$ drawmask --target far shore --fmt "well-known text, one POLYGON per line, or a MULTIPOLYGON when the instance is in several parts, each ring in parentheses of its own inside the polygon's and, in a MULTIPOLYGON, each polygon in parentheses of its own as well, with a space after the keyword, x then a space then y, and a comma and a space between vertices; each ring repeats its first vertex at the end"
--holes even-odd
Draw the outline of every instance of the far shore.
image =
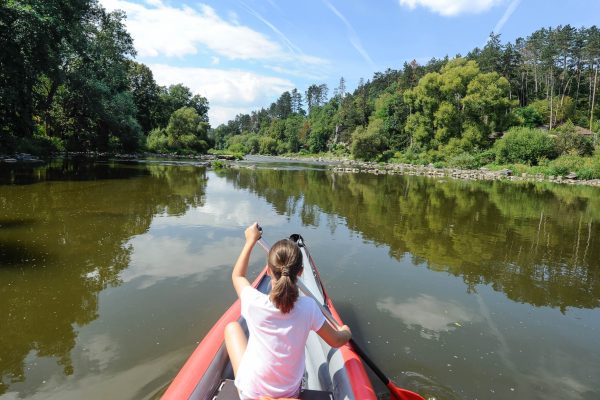
MULTIPOLYGON (((328 155, 308 155, 304 156, 286 155, 275 156, 265 155, 251 155, 244 158, 245 163, 252 163, 253 158, 258 162, 264 160, 305 162, 326 164, 328 168, 337 173, 368 173, 376 175, 411 175, 466 180, 495 180, 521 182, 547 182, 559 184, 580 185, 600 187, 600 179, 585 180, 579 179, 573 173, 566 176, 547 176, 543 174, 520 173, 516 174, 508 168, 498 169, 491 169, 484 167, 478 169, 438 168, 431 164, 427 165, 406 164, 389 162, 382 163, 362 161, 328 155)), ((236 156, 224 154, 183 155, 152 153, 115 154, 101 153, 69 153, 67 157, 104 158, 122 160, 138 161, 155 158, 166 160, 193 160, 201 166, 220 168, 224 166, 235 167, 236 163, 236 156), (213 162, 219 162, 213 166, 213 162)), ((21 154, 10 156, 4 155, 0 156, 0 163, 11 163, 17 162, 32 163, 44 162, 43 159, 27 154, 21 154)), ((58 158, 66 156, 62 155, 50 158, 58 158)))
POLYGON ((600 179, 584 180, 577 179, 575 175, 559 176, 547 176, 543 174, 532 174, 528 173, 514 174, 512 170, 506 168, 495 170, 484 167, 477 169, 439 168, 432 165, 422 165, 395 163, 381 163, 360 161, 342 157, 324 156, 265 156, 261 155, 260 158, 278 161, 293 161, 314 162, 327 164, 329 168, 338 173, 368 173, 378 175, 412 175, 436 177, 444 177, 452 179, 469 180, 496 180, 522 182, 547 182, 561 184, 593 186, 600 187, 600 179))

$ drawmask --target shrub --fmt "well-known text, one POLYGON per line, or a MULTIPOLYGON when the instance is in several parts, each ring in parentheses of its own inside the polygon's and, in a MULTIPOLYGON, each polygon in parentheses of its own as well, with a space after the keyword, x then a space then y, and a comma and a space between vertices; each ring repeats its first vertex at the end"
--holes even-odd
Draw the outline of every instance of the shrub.
POLYGON ((478 161, 474 154, 467 153, 463 153, 461 154, 455 155, 449 158, 446 163, 448 167, 455 167, 465 169, 475 169, 481 166, 478 161))
POLYGON ((223 169, 226 167, 226 163, 224 161, 220 160, 216 160, 211 162, 211 166, 212 168, 217 170, 218 169, 223 169))
POLYGON ((583 136, 576 132, 576 126, 570 121, 567 122, 555 130, 556 135, 555 142, 558 155, 567 154, 576 154, 580 156, 587 156, 592 155, 594 148, 591 138, 583 136))
POLYGON ((382 153, 387 147, 387 141, 380 133, 370 133, 359 126, 352 135, 352 143, 351 152, 354 158, 364 160, 372 160, 382 153))
POLYGON ((165 130, 160 128, 156 128, 149 132, 146 142, 147 147, 150 151, 159 152, 166 152, 168 147, 167 139, 167 135, 165 130))
POLYGON ((523 163, 531 165, 537 165, 542 158, 553 159, 557 156, 554 140, 549 134, 541 130, 524 127, 511 128, 501 139, 497 140, 493 147, 496 155, 496 161, 503 164, 510 163, 523 163))
POLYGON ((260 141, 260 151, 259 149, 260 154, 265 154, 276 155, 277 153, 278 147, 278 143, 276 139, 266 136, 260 138, 259 143, 260 141))
POLYGON ((420 149, 414 147, 410 147, 403 152, 396 152, 392 160, 391 161, 399 163, 413 164, 418 165, 425 165, 429 163, 429 161, 426 154, 420 151, 420 149))
POLYGON ((585 159, 581 157, 573 155, 563 155, 548 163, 548 173, 551 175, 559 175, 564 176, 571 172, 576 172, 580 170, 584 165, 585 159))
POLYGON ((534 128, 539 126, 543 124, 543 119, 541 114, 535 108, 531 106, 519 108, 514 111, 514 113, 518 119, 519 123, 527 127, 534 128))
POLYGON ((231 144, 227 149, 228 152, 236 154, 238 153, 245 154, 248 152, 242 143, 233 143, 235 144, 231 144))
POLYGON ((16 139, 15 152, 20 153, 26 153, 41 156, 48 156, 54 153, 64 151, 64 143, 60 138, 54 137, 50 137, 43 134, 39 135, 34 135, 29 138, 20 138, 16 139))

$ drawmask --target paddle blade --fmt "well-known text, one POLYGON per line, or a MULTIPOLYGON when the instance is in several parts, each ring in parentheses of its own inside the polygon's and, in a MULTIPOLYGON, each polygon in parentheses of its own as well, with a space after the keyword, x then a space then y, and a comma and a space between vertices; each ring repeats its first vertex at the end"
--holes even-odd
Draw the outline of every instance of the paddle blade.
POLYGON ((390 380, 387 385, 386 385, 391 394, 390 400, 425 400, 423 397, 416 393, 409 390, 403 389, 398 387, 390 380))

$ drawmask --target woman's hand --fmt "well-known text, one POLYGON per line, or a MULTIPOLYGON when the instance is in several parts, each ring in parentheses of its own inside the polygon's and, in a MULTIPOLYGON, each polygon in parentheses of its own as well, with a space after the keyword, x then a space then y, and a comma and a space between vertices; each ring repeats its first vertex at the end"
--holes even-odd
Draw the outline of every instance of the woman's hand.
POLYGON ((246 243, 254 245, 260 238, 261 237, 261 233, 258 229, 258 224, 259 223, 255 222, 246 229, 245 232, 246 243))

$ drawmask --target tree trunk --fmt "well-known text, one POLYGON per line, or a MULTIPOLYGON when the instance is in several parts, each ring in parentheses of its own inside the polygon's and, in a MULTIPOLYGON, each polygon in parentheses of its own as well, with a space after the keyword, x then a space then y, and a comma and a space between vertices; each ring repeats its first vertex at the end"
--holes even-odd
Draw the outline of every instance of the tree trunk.
MULTIPOLYGON (((593 125, 593 121, 595 97, 596 89, 597 85, 598 65, 596 65, 595 70, 594 81, 592 94, 592 98, 590 116, 590 130, 592 130, 593 125)), ((595 139, 596 135, 594 135, 595 139)))
POLYGON ((549 130, 551 131, 553 127, 553 95, 554 83, 552 69, 551 70, 551 74, 550 79, 551 83, 550 94, 550 113, 549 130))

